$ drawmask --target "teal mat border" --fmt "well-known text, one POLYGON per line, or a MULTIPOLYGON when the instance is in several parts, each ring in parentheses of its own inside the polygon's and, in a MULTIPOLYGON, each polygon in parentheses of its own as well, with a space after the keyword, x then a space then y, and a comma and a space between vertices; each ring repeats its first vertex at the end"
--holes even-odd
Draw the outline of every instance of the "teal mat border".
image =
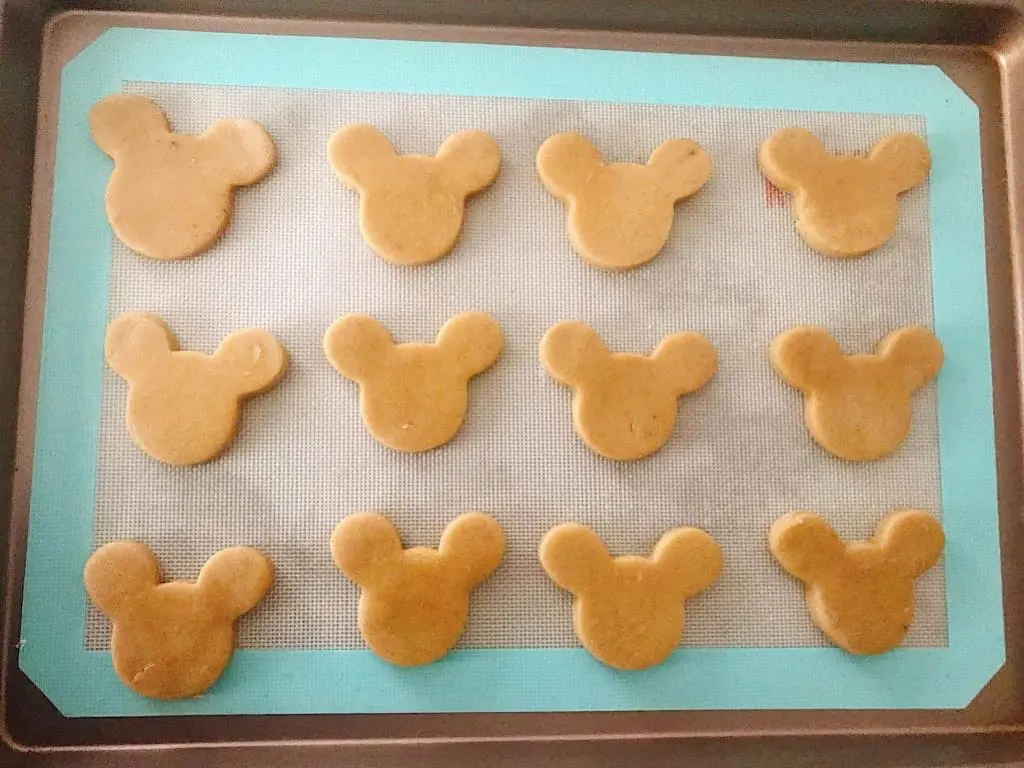
POLYGON ((261 36, 113 28, 63 70, 22 629, 21 668, 67 716, 292 713, 688 709, 957 708, 965 706, 1004 662, 989 340, 977 109, 937 68, 927 66, 818 62, 420 42, 261 36), (85 599, 80 574, 91 549, 102 357, 111 235, 103 214, 103 191, 110 164, 90 139, 85 117, 90 106, 127 80, 302 88, 924 115, 934 162, 930 185, 935 325, 947 353, 939 388, 943 515, 948 541, 945 560, 949 625, 948 649, 903 649, 875 658, 855 658, 833 648, 759 649, 686 649, 655 670, 626 674, 605 668, 579 649, 459 651, 426 668, 397 669, 362 651, 239 651, 221 681, 203 697, 181 702, 151 702, 124 689, 113 675, 108 654, 83 649, 85 599))

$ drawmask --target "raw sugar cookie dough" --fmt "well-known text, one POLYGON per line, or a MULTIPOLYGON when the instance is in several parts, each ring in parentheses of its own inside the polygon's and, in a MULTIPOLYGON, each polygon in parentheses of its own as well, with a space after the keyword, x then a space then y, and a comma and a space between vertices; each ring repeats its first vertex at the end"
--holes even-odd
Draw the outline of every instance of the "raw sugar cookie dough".
POLYGON ((942 525, 930 515, 920 510, 906 509, 894 511, 881 520, 871 540, 844 544, 827 522, 813 512, 802 511, 785 514, 772 525, 768 545, 774 557, 787 572, 804 583, 806 603, 813 621, 836 645, 853 654, 879 654, 897 647, 906 635, 914 616, 914 581, 938 561, 944 546, 942 525))
POLYGON ((843 258, 859 257, 884 244, 897 229, 898 196, 924 182, 930 170, 931 158, 925 141, 912 134, 892 134, 878 141, 865 157, 833 155, 826 150, 818 138, 805 129, 793 127, 778 131, 761 144, 757 159, 764 175, 779 189, 793 194, 792 210, 798 232, 810 247, 826 255, 843 258))
POLYGON ((446 526, 437 550, 421 547, 403 549, 396 529, 384 516, 371 512, 362 512, 346 518, 335 529, 331 538, 331 554, 338 569, 361 588, 358 618, 360 632, 372 651, 383 659, 400 666, 424 665, 441 658, 454 646, 463 632, 468 618, 470 593, 498 567, 505 549, 505 536, 500 524, 482 512, 465 512, 446 526))
POLYGON ((178 699, 200 695, 215 683, 230 661, 235 646, 235 620, 255 607, 270 589, 275 578, 272 562, 257 550, 242 546, 220 550, 204 564, 195 582, 175 581, 161 584, 158 560, 144 544, 121 540, 104 546, 91 555, 84 569, 84 583, 91 601, 113 621, 110 646, 115 672, 126 686, 144 696, 161 699, 178 699))
POLYGON ((819 445, 837 457, 853 461, 867 461, 881 458, 895 452, 911 429, 911 398, 914 392, 936 376, 943 363, 943 346, 927 328, 905 327, 888 334, 879 343, 874 354, 845 355, 835 340, 825 329, 812 326, 798 326, 779 335, 771 344, 770 357, 773 368, 787 383, 800 391, 804 398, 804 420, 810 434, 819 445))
POLYGON ((434 343, 413 343, 395 344, 387 330, 373 317, 356 314, 343 316, 330 326, 323 339, 324 353, 331 365, 343 376, 359 383, 361 413, 368 431, 381 443, 395 450, 406 452, 420 452, 439 447, 452 439, 462 425, 468 406, 468 381, 491 367, 500 355, 504 342, 502 330, 490 315, 480 312, 464 312, 448 320, 441 328, 434 343))
POLYGON ((157 316, 149 313, 129 312, 116 317, 108 326, 104 347, 107 364, 127 382, 126 422, 134 442, 153 458, 171 465, 193 465, 214 459, 227 448, 236 433, 243 400, 273 388, 283 376, 287 367, 287 353, 269 332, 259 329, 239 330, 226 337, 212 355, 191 351, 179 351, 177 341, 168 326, 157 316))
POLYGON ((328 154, 331 165, 342 182, 360 195, 359 227, 367 244, 384 260, 400 265, 417 265, 440 259, 453 249, 462 228, 466 198, 487 188, 497 177, 501 163, 501 151, 494 139, 483 131, 473 130, 462 131, 447 138, 433 157, 413 154, 400 156, 386 137, 372 125, 353 124, 341 128, 329 139, 328 154))
POLYGON ((672 139, 664 142, 652 152, 647 164, 605 163, 599 150, 584 136, 573 133, 562 133, 549 137, 537 152, 536 167, 544 186, 568 207, 567 232, 574 248, 583 259, 596 267, 612 270, 631 269, 653 260, 664 247, 673 223, 676 203, 697 193, 711 175, 711 159, 697 143, 687 139, 672 139))
POLYGON ((677 415, 677 398, 698 390, 708 382, 718 368, 715 350, 704 336, 691 332, 681 332, 664 338, 650 356, 611 352, 592 328, 580 322, 562 322, 549 329, 540 343, 540 360, 551 376, 574 390, 572 410, 575 429, 590 449, 607 458, 624 461, 643 458, 659 450, 671 435, 677 415))
POLYGON ((650 557, 630 556, 611 558, 601 540, 590 528, 574 523, 566 523, 551 529, 540 542, 539 555, 542 566, 555 583, 573 594, 573 622, 575 633, 588 652, 608 666, 625 670, 643 669, 661 663, 679 645, 684 629, 684 602, 710 586, 717 579, 723 564, 721 549, 712 537, 696 528, 678 528, 663 534, 650 557))
POLYGON ((143 256, 163 260, 185 259, 208 250, 226 229, 232 212, 234 188, 257 183, 269 173, 276 161, 276 149, 268 133, 253 120, 218 120, 199 136, 171 133, 166 117, 157 105, 141 95, 114 94, 97 103, 89 112, 89 126, 95 142, 116 164, 108 182, 105 200, 107 217, 115 234, 128 248, 143 256))

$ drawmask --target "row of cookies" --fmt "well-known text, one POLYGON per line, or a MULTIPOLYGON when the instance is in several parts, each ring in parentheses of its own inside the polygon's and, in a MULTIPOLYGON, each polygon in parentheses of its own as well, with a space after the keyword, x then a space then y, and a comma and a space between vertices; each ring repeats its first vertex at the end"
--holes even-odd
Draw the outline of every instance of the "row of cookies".
MULTIPOLYGON (((151 551, 139 542, 123 541, 105 545, 89 557, 83 579, 92 602, 112 620, 111 650, 115 672, 129 689, 154 698, 180 698, 198 695, 214 684, 228 664, 234 647, 234 621, 257 605, 273 585, 273 564, 258 550, 239 546, 218 552, 203 566, 195 582, 160 583, 159 564, 151 551)), ((344 519, 333 532, 329 546, 337 568, 361 589, 357 620, 362 637, 377 656, 399 666, 414 666, 433 662, 448 653, 462 635, 468 619, 470 593, 500 565, 506 544, 503 530, 493 518, 481 512, 464 513, 447 526, 436 550, 422 547, 404 549, 394 526, 380 513, 363 512, 344 519)), ((611 557, 600 538, 586 526, 567 522, 548 531, 539 545, 539 563, 554 582, 573 595, 573 629, 582 646, 598 660, 619 670, 638 670, 660 664, 679 646, 684 630, 684 602, 713 584, 723 567, 722 551, 711 535, 694 528, 676 528, 662 535, 650 556, 611 557)), ((803 583, 810 618, 834 644, 853 654, 881 654, 901 644, 914 615, 914 580, 938 561, 945 543, 941 525, 925 511, 902 509, 884 516, 871 540, 844 544, 827 522, 813 512, 795 511, 776 520, 769 533, 769 549, 782 568, 803 583)))
MULTIPOLYGON (((131 250, 154 259, 183 259, 207 250, 228 226, 234 188, 264 179, 276 162, 275 143, 259 123, 249 120, 219 120, 198 137, 173 132, 158 105, 139 95, 113 94, 91 109, 88 122, 95 141, 116 163, 106 191, 106 212, 114 233, 131 250)), ((327 156, 339 179, 360 195, 360 230, 369 247, 386 261, 402 265, 424 264, 445 256, 454 247, 462 227, 466 198, 488 187, 498 177, 502 152, 492 137, 475 129, 451 135, 433 156, 398 154, 387 137, 372 125, 355 124, 342 127, 329 141, 327 156)), ((567 206, 569 240, 582 258, 599 269, 631 269, 653 260, 664 246, 672 226, 675 203, 696 194, 711 176, 711 161, 705 150, 689 139, 669 139, 653 150, 646 164, 607 163, 589 139, 573 132, 550 136, 536 152, 536 168, 544 186, 567 206)), ((897 226, 898 196, 925 181, 930 168, 930 154, 923 140, 909 133, 883 137, 864 157, 832 155, 812 133, 800 128, 785 128, 764 141, 756 154, 764 175, 779 188, 794 194, 793 211, 798 232, 813 249, 837 257, 859 257, 888 241, 897 226)))
MULTIPOLYGON (((134 442, 153 458, 178 466, 210 461, 225 450, 237 429, 242 399, 271 389, 285 374, 288 354, 270 333, 254 328, 231 333, 212 355, 180 350, 171 329, 156 315, 132 312, 117 316, 106 329, 105 354, 108 365, 129 383, 125 419, 134 442)), ((369 432, 381 443, 397 451, 418 452, 441 447, 458 432, 468 409, 468 380, 495 364, 504 344, 503 331, 488 313, 466 311, 446 321, 433 343, 395 343, 385 328, 370 315, 344 315, 330 326, 323 337, 324 356, 339 373, 359 384, 361 416, 369 432)), ((770 346, 770 362, 781 377, 805 396, 805 425, 818 444, 840 458, 864 462, 888 455, 902 443, 911 428, 911 395, 938 373, 943 361, 942 345, 927 328, 903 327, 883 337, 873 354, 846 355, 826 329, 800 325, 779 335, 770 346)), ((593 451, 612 460, 637 460, 658 451, 670 438, 676 418, 678 398, 702 388, 717 371, 717 353, 701 333, 681 332, 664 338, 650 355, 611 352, 593 329, 580 322, 562 322, 549 329, 540 343, 540 360, 552 377, 573 389, 572 411, 576 432, 593 451)))

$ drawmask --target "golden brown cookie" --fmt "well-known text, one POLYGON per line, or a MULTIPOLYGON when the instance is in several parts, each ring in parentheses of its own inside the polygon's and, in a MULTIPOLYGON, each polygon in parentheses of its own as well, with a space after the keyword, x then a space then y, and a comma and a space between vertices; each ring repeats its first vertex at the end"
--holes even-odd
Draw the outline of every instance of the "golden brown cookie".
POLYGON ((271 561, 259 551, 245 547, 223 549, 207 561, 195 582, 179 581, 160 584, 159 564, 151 551, 140 543, 122 541, 104 545, 89 558, 84 571, 84 585, 93 603, 112 620, 111 650, 115 672, 126 686, 143 696, 171 700, 199 695, 215 683, 229 663, 235 646, 235 620, 255 607, 272 586, 275 573, 271 561))
POLYGON ((462 227, 466 197, 486 189, 498 176, 502 153, 493 138, 479 130, 462 131, 451 136, 443 143, 434 157, 412 154, 399 156, 387 138, 372 125, 353 124, 340 128, 329 141, 328 154, 331 165, 344 184, 360 194, 360 228, 367 243, 381 258, 398 265, 417 265, 437 260, 452 251, 462 227))
POLYGON ((652 454, 663 446, 671 434, 677 414, 677 398, 700 389, 716 372, 716 352, 704 336, 691 332, 682 332, 664 338, 650 356, 610 352, 595 331, 581 322, 562 322, 549 329, 541 341, 540 359, 547 371, 558 381, 574 389, 572 411, 576 431, 592 450, 610 459, 635 460, 652 454))
POLYGON ((212 355, 191 351, 180 351, 173 333, 159 317, 150 313, 130 312, 116 317, 108 326, 105 342, 105 356, 108 365, 128 383, 126 422, 132 438, 141 449, 157 460, 174 465, 192 465, 216 458, 229 445, 237 429, 243 399, 269 390, 282 378, 287 366, 287 354, 272 335, 261 329, 239 330, 226 337, 212 355))
POLYGON ((888 334, 877 346, 874 354, 844 355, 838 344, 826 330, 811 326, 797 326, 781 334, 772 342, 770 353, 771 365, 785 381, 804 395, 804 422, 815 441, 833 455, 853 461, 867 461, 887 456, 897 449, 909 432, 911 424, 911 394, 937 375, 943 361, 943 350, 939 341, 929 330, 919 327, 905 327, 888 334))
POLYGON ((470 592, 497 568, 504 552, 505 540, 503 530, 493 518, 479 511, 462 514, 446 527, 437 550, 422 547, 403 549, 396 528, 378 513, 362 512, 346 518, 335 529, 331 538, 331 552, 338 569, 361 588, 358 613, 360 632, 371 650, 381 658, 399 666, 412 666, 430 663, 444 656, 457 642, 467 623, 470 592))
POLYGON ((633 268, 653 260, 664 246, 672 226, 676 202, 696 194, 708 179, 711 171, 711 159, 697 143, 686 139, 669 139, 656 148, 645 165, 625 163, 606 164, 599 151, 586 137, 572 133, 562 133, 549 137, 539 149, 536 158, 536 168, 545 187, 568 206, 567 230, 573 247, 584 260, 597 267, 618 270, 633 268))
POLYGON ((913 134, 892 134, 880 140, 865 157, 831 155, 813 134, 804 129, 792 127, 778 131, 760 145, 758 159, 762 172, 779 189, 794 194, 792 209, 798 232, 812 248, 826 255, 837 257, 859 257, 885 243, 896 231, 899 195, 924 182, 928 175, 931 161, 927 146, 923 140, 913 134))
POLYGON ((853 654, 878 654, 893 649, 901 643, 912 622, 914 611, 914 580, 937 563, 944 546, 944 536, 940 523, 919 509, 894 510, 881 520, 871 540, 844 544, 827 522, 813 512, 799 511, 784 515, 772 525, 769 538, 770 551, 785 570, 805 584, 805 596, 812 620, 836 645, 853 654))
POLYGON ((435 343, 415 343, 395 344, 385 328, 371 316, 355 314, 340 317, 325 333, 323 345, 326 358, 339 373, 360 384, 360 406, 365 426, 378 441, 397 451, 418 452, 433 449, 449 441, 461 427, 467 408, 469 379, 488 369, 497 360, 503 345, 503 332, 490 315, 480 312, 464 312, 450 319, 442 326, 435 343))
POLYGON ((650 557, 630 556, 612 558, 597 535, 587 527, 572 522, 550 529, 541 541, 539 555, 542 566, 555 583, 573 594, 573 621, 575 633, 588 652, 607 665, 624 670, 643 669, 663 662, 681 642, 684 624, 683 602, 709 587, 717 578, 723 562, 719 545, 707 534, 695 528, 680 528, 669 531, 662 536, 650 557))
POLYGON ((267 175, 276 162, 276 149, 270 137, 258 123, 250 120, 219 120, 199 136, 171 133, 165 114, 150 100, 139 95, 115 94, 104 98, 89 111, 89 126, 96 144, 115 161, 106 192, 106 212, 114 233, 129 248, 143 256, 163 260, 188 258, 206 250, 218 239, 228 225, 235 187, 254 184, 267 175))

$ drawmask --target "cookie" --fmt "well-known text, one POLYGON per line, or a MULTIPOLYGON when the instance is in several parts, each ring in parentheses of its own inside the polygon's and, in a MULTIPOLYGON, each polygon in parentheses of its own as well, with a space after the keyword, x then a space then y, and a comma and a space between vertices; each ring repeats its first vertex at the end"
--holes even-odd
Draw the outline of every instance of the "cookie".
POLYGON ((626 163, 605 164, 600 152, 586 137, 573 133, 562 133, 549 137, 539 149, 536 158, 536 167, 544 186, 568 207, 567 233, 574 248, 585 261, 599 268, 617 270, 633 268, 653 260, 664 246, 673 223, 675 203, 697 193, 711 175, 711 161, 706 152, 695 142, 685 139, 670 139, 657 147, 645 165, 626 163))
POLYGON ((540 343, 540 360, 551 376, 574 390, 572 409, 575 429, 590 449, 607 458, 624 461, 643 458, 659 450, 671 436, 677 413, 677 398, 700 389, 714 374, 717 366, 715 350, 704 336, 691 332, 682 332, 664 338, 650 356, 610 352, 595 331, 581 322, 562 322, 549 329, 540 343))
POLYGON ((905 327, 888 334, 877 346, 874 354, 844 355, 838 344, 826 330, 811 326, 797 326, 781 334, 771 343, 770 357, 773 368, 788 383, 804 395, 804 420, 810 434, 819 445, 837 457, 853 461, 868 461, 884 457, 895 451, 907 436, 911 426, 911 394, 937 375, 943 361, 943 350, 939 341, 929 330, 919 327, 905 327))
POLYGON ((368 431, 381 443, 395 450, 406 452, 420 452, 439 447, 453 438, 464 420, 467 408, 469 379, 485 371, 496 361, 503 347, 503 332, 490 315, 480 312, 464 312, 450 319, 442 326, 435 343, 415 343, 395 344, 385 328, 371 316, 356 314, 343 316, 333 323, 324 335, 323 346, 327 359, 339 373, 359 383, 361 414, 368 431))
POLYGON ((421 547, 403 549, 396 528, 381 514, 364 512, 347 517, 335 529, 331 538, 331 554, 338 569, 361 588, 358 613, 360 631, 369 648, 379 657, 399 666, 423 665, 441 658, 455 645, 467 624, 470 592, 496 569, 503 555, 505 543, 504 531, 493 518, 480 512, 464 513, 447 525, 437 550, 421 547))
POLYGON ((132 438, 141 449, 157 460, 174 465, 191 465, 214 459, 226 449, 236 432, 243 399, 269 390, 282 378, 287 366, 287 353, 272 335, 261 329, 239 330, 226 337, 212 356, 192 351, 180 351, 173 333, 159 317, 150 313, 130 312, 116 317, 108 326, 105 342, 105 356, 108 365, 127 382, 126 422, 132 438))
POLYGON ((153 554, 145 545, 127 540, 104 545, 89 558, 84 571, 84 585, 93 603, 113 621, 110 645, 115 673, 128 688, 150 698, 177 699, 200 695, 215 683, 229 663, 235 644, 234 621, 255 607, 272 586, 275 573, 271 561, 259 551, 245 547, 227 548, 213 555, 201 569, 197 580, 160 583, 159 563, 153 554))
POLYGON ((778 131, 761 144, 758 154, 760 168, 769 181, 780 189, 794 194, 792 208, 798 231, 810 247, 823 254, 840 258, 859 257, 882 245, 894 234, 897 224, 898 196, 924 182, 930 170, 930 154, 924 141, 913 134, 892 134, 878 141, 865 157, 831 155, 813 134, 801 128, 792 127, 778 131))
POLYGON ((493 138, 479 130, 460 131, 446 139, 434 157, 397 154, 389 140, 374 125, 354 124, 340 128, 329 141, 328 156, 333 169, 344 184, 360 194, 360 228, 365 241, 383 260, 400 265, 417 265, 440 259, 452 250, 462 228, 466 198, 487 188, 498 176, 502 153, 493 138))
POLYGON ((105 202, 107 216, 114 233, 128 248, 145 257, 164 260, 184 259, 201 253, 213 245, 228 226, 235 188, 256 183, 268 174, 277 160, 273 140, 259 124, 251 120, 219 120, 198 136, 171 133, 166 117, 155 103, 139 95, 114 94, 97 103, 89 112, 89 126, 95 142, 113 160, 115 166, 108 183, 105 202))
POLYGON ((587 527, 572 522, 550 529, 541 541, 539 555, 543 568, 555 583, 573 594, 573 625, 577 637, 589 653, 607 665, 621 670, 639 670, 661 663, 679 646, 684 628, 684 602, 710 586, 718 578, 723 562, 719 545, 707 534, 695 528, 680 528, 669 531, 662 536, 650 557, 630 556, 612 558, 599 537, 587 527))
POLYGON ((944 535, 940 523, 922 510, 894 510, 880 522, 871 540, 844 544, 827 522, 813 512, 801 511, 785 514, 772 525, 768 544, 773 555, 786 571, 804 583, 806 601, 812 620, 836 645, 853 654, 881 654, 898 646, 911 625, 914 613, 914 581, 938 561, 944 546, 944 535))

